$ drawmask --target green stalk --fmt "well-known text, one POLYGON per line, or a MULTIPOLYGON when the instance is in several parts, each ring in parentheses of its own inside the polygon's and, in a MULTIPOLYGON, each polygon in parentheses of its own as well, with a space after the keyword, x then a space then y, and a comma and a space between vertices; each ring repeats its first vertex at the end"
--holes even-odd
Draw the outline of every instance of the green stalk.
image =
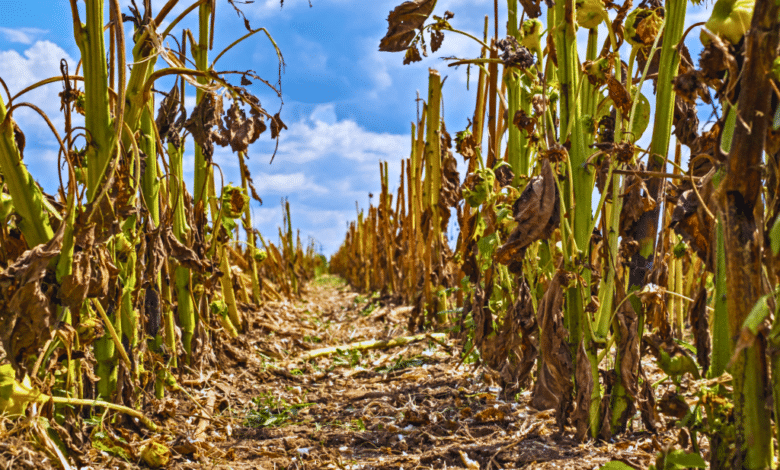
MULTIPOLYGON (((196 68, 201 71, 208 71, 208 55, 210 32, 210 20, 212 12, 212 1, 207 1, 199 6, 199 38, 197 46, 194 47, 192 52, 195 60, 196 68)), ((202 203, 204 211, 208 210, 207 197, 208 193, 207 188, 211 168, 208 163, 200 145, 195 144, 194 187, 194 204, 202 203)), ((204 93, 199 87, 196 91, 196 103, 200 103, 204 93)), ((209 81, 205 77, 199 76, 197 78, 198 83, 205 84, 209 81)))
MULTIPOLYGON (((192 353, 192 340, 195 331, 197 319, 195 314, 190 286, 190 271, 185 266, 175 266, 175 281, 177 305, 177 312, 182 332, 182 344, 185 354, 185 363, 190 364, 192 353)), ((168 152, 170 164, 171 180, 170 184, 171 192, 171 199, 174 205, 173 231, 180 243, 187 244, 188 233, 191 229, 187 222, 184 205, 183 156, 183 144, 179 149, 172 143, 168 143, 168 152)), ((170 351, 176 351, 176 341, 172 321, 166 321, 166 335, 167 345, 170 351)))
MULTIPOLYGON (((257 263, 255 259, 256 245, 251 216, 251 204, 246 204, 244 210, 244 216, 243 221, 248 243, 250 250, 249 262, 251 267, 252 295, 253 300, 256 304, 260 304, 261 300, 261 291, 258 272, 257 263)), ((239 158, 241 171, 242 187, 245 193, 249 194, 248 182, 245 171, 247 167, 245 163, 245 156, 243 152, 239 152, 239 158)))
MULTIPOLYGON (((766 98, 772 94, 771 72, 780 36, 780 6, 775 0, 757 0, 749 31, 744 38, 745 62, 739 78, 741 90, 738 99, 737 112, 739 113, 725 167, 725 177, 719 186, 720 212, 722 216, 726 264, 729 280, 727 300, 730 334, 732 346, 736 345, 746 319, 764 292, 762 277, 762 253, 763 237, 759 235, 763 219, 764 205, 762 197, 762 163, 765 147, 765 137, 771 114, 770 101, 766 98)), ((772 443, 770 415, 766 408, 768 373, 766 366, 766 343, 761 338, 732 357, 733 394, 736 437, 737 465, 747 469, 762 469, 772 466, 772 443)))
POLYGON ((243 330, 242 322, 238 310, 232 283, 232 279, 230 265, 228 261, 228 252, 227 247, 223 244, 221 247, 221 259, 220 269, 224 272, 220 279, 222 290, 224 300, 228 308, 229 318, 234 327, 239 331, 243 330))
MULTIPOLYGON (((658 74, 654 123, 647 171, 662 171, 669 149, 674 112, 675 97, 672 82, 678 72, 680 56, 676 48, 681 39, 685 22, 687 0, 666 0, 665 7, 666 17, 663 31, 664 35, 659 64, 663 64, 658 74)), ((633 256, 631 263, 632 268, 629 277, 629 291, 639 288, 644 285, 644 280, 649 264, 653 262, 660 207, 658 203, 655 209, 644 213, 637 223, 632 237, 640 243, 639 251, 633 256)), ((646 183, 648 192, 656 201, 660 201, 661 178, 651 176, 646 183)))
MULTIPOLYGON (((567 291, 567 304, 564 320, 569 331, 572 357, 576 357, 577 349, 583 340, 583 323, 589 321, 586 316, 584 306, 584 298, 590 296, 590 270, 586 268, 582 269, 587 253, 579 251, 589 246, 591 235, 588 231, 591 225, 591 200, 594 176, 585 165, 589 153, 585 141, 587 133, 577 93, 580 78, 575 29, 575 4, 573 0, 556 2, 554 13, 554 37, 558 59, 558 77, 560 85, 560 144, 570 141, 571 147, 569 154, 569 171, 570 177, 567 183, 569 228, 573 231, 565 235, 564 242, 570 244, 567 269, 573 272, 581 272, 584 281, 567 291)), ((600 429, 600 409, 601 393, 598 376, 592 367, 590 373, 593 386, 589 407, 589 425, 592 437, 598 436, 600 429)), ((591 349, 592 344, 589 340, 585 343, 587 354, 592 366, 597 358, 591 349)))
MULTIPOLYGON (((520 85, 520 78, 516 68, 505 67, 504 72, 504 80, 507 87, 508 115, 508 125, 507 160, 515 176, 513 183, 516 187, 521 182, 521 176, 527 176, 528 170, 528 162, 523 160, 521 157, 522 150, 528 145, 524 145, 521 141, 522 133, 520 129, 512 123, 515 115, 520 109, 520 105, 522 98, 522 91, 520 85)), ((518 33, 517 0, 507 0, 508 15, 507 28, 507 35, 519 40, 521 39, 518 33)))
MULTIPOLYGON (((438 206, 441 181, 440 124, 441 92, 442 83, 439 72, 433 69, 429 69, 429 89, 427 111, 427 127, 425 147, 425 163, 426 167, 425 194, 426 205, 431 209, 433 222, 432 229, 435 234, 439 234, 440 217, 438 206)), ((437 249, 440 242, 440 236, 437 236, 435 242, 437 249)))
POLYGON ((0 95, 0 170, 12 198, 15 211, 20 217, 19 227, 23 234, 29 248, 48 242, 53 237, 53 231, 50 225, 46 209, 44 208, 42 192, 33 179, 22 159, 21 152, 16 143, 14 135, 14 123, 12 117, 8 116, 3 98, 0 95))
POLYGON ((89 143, 87 150, 87 198, 90 202, 94 200, 111 158, 115 151, 116 137, 113 127, 113 118, 111 117, 108 87, 108 75, 104 31, 103 27, 104 19, 103 0, 86 0, 86 25, 75 26, 74 35, 82 56, 84 75, 85 107, 85 126, 89 143))

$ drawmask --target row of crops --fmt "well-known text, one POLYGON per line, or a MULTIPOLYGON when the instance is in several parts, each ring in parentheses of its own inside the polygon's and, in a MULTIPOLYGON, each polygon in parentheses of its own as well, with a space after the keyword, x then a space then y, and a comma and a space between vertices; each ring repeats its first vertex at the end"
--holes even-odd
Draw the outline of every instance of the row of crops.
POLYGON ((480 57, 444 59, 478 72, 474 112, 466 129, 450 134, 441 117, 442 75, 431 68, 422 115, 412 125, 410 158, 404 159, 397 194, 390 194, 386 164, 381 166, 382 191, 377 203, 351 223, 344 243, 331 262, 331 269, 360 289, 388 292, 415 306, 409 318, 409 328, 450 327, 459 332, 465 355, 478 350, 483 363, 499 373, 507 395, 530 387, 535 408, 554 409, 561 432, 573 432, 577 439, 608 439, 639 425, 650 433, 678 427, 681 447, 692 454, 661 452, 657 468, 703 467, 706 455, 712 468, 767 468, 773 466, 780 408, 780 323, 776 312, 780 242, 779 153, 777 126, 771 122, 780 101, 778 48, 779 4, 770 0, 717 0, 707 21, 685 28, 688 0, 646 0, 638 5, 597 0, 553 1, 507 0, 506 37, 499 34, 498 0, 480 38, 451 27, 452 12, 434 15, 435 0, 403 2, 388 16, 389 28, 379 50, 404 53, 404 63, 423 60, 428 46, 435 53, 447 35, 465 35, 482 46, 480 57), (446 237, 450 217, 456 217, 459 235, 452 247, 446 237), (577 31, 588 30, 585 56, 578 54, 577 31), (667 376, 655 384, 647 377, 650 363, 667 376), (461 156, 467 174, 460 180, 455 152, 461 156), (674 385, 661 397, 657 388, 662 381, 674 385), (697 62, 687 49, 702 49, 697 62))
MULTIPOLYGON (((285 224, 275 245, 252 228, 250 197, 259 201, 247 165, 248 147, 265 133, 275 140, 286 127, 278 114, 268 113, 247 86, 255 82, 281 96, 279 87, 250 72, 220 72, 218 60, 235 45, 259 34, 273 43, 270 33, 244 20, 247 32, 218 54, 212 54, 215 0, 200 0, 187 5, 176 18, 170 13, 183 2, 168 0, 154 17, 150 0, 122 12, 118 0, 87 0, 82 6, 72 0, 73 34, 82 56, 77 64, 62 62, 59 75, 17 91, 4 88, 0 94, 0 178, 2 209, 0 231, 0 316, 5 365, 0 366, 0 411, 12 416, 35 410, 39 419, 76 423, 78 415, 108 408, 137 418, 150 429, 158 427, 138 411, 151 400, 179 388, 176 377, 215 366, 220 345, 243 332, 260 302, 300 297, 302 284, 325 264, 311 243, 306 246, 292 228, 289 203, 284 202, 285 224), (60 185, 54 194, 44 193, 24 160, 25 134, 12 118, 16 109, 31 108, 48 125, 59 148, 60 185), (213 160, 215 146, 230 147, 241 168, 241 185, 221 185, 221 171, 213 160), (46 86, 61 102, 64 121, 45 114, 36 103, 25 102, 28 92, 46 86), (197 16, 199 29, 175 31, 182 20, 197 16), (187 115, 184 94, 195 92, 197 106, 187 115), (194 152, 194 167, 185 169, 187 147, 194 152), (133 23, 134 36, 125 38, 123 23, 133 23), (185 173, 194 173, 193 187, 185 185, 185 173), (162 83, 173 84, 169 92, 158 91, 162 83), (53 407, 28 407, 51 402, 53 407), (131 45, 132 58, 124 54, 131 45)), ((54 455, 62 455, 43 428, 38 441, 54 455)), ((228 4, 243 18, 240 8, 230 0, 228 4)))

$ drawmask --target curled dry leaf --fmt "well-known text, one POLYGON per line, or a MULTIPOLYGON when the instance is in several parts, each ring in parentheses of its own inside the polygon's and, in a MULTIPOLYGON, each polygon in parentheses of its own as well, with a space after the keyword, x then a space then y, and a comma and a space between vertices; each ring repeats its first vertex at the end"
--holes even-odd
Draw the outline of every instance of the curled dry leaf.
POLYGON ((628 116, 631 110, 631 98, 629 93, 625 86, 621 83, 612 75, 607 77, 607 86, 610 99, 612 99, 613 103, 620 109, 624 116, 628 116))
MULTIPOLYGON (((651 211, 656 207, 656 202, 649 193, 642 177, 635 175, 628 175, 625 181, 626 190, 622 197, 624 198, 620 216, 620 236, 629 236, 633 233, 633 229, 644 213, 651 211)), ((639 165, 639 169, 642 170, 643 166, 639 165)))
POLYGON ((523 130, 529 135, 533 134, 537 121, 536 117, 530 116, 522 109, 516 112, 513 118, 513 123, 518 129, 523 130))
POLYGON ((7 356, 16 371, 18 381, 27 373, 25 363, 30 356, 37 355, 41 346, 49 339, 53 324, 56 319, 56 311, 51 290, 54 286, 45 281, 48 272, 47 268, 52 259, 60 253, 63 237, 65 223, 50 241, 25 252, 16 261, 0 274, 0 326, 2 330, 0 334, 7 356))
POLYGON ((522 6, 526 15, 531 19, 541 17, 541 7, 540 9, 541 0, 520 0, 520 3, 522 6))
POLYGON ((527 283, 523 280, 520 285, 516 303, 509 308, 496 334, 484 337, 483 342, 478 345, 485 363, 500 374, 501 383, 507 396, 511 396, 526 384, 538 353, 538 331, 530 289, 527 283))
MULTIPOLYGON (((687 243, 692 247, 699 257, 707 263, 708 269, 713 270, 711 241, 714 233, 714 222, 702 207, 695 191, 691 189, 684 192, 680 196, 673 210, 670 226, 676 233, 680 234, 687 243)), ((711 178, 707 178, 699 191, 704 200, 708 201, 712 192, 711 178)))
POLYGON ((214 139, 218 136, 219 128, 221 124, 220 119, 223 113, 223 101, 221 96, 211 93, 206 93, 194 109, 192 115, 185 121, 184 126, 191 134, 196 143, 200 146, 206 156, 209 158, 213 155, 213 147, 214 139))
MULTIPOLYGON (((264 122, 264 118, 260 111, 254 107, 250 107, 250 116, 248 119, 246 114, 239 104, 237 99, 233 103, 224 116, 224 128, 221 125, 219 139, 215 141, 222 146, 230 145, 232 152, 246 152, 249 145, 255 142, 267 127, 264 122)), ((256 98, 252 97, 256 101, 255 105, 259 107, 259 102, 256 98)), ((282 127, 286 127, 279 118, 282 127)), ((275 133, 278 134, 279 127, 275 133)), ((276 118, 272 123, 272 128, 276 118)))
POLYGON ((548 160, 544 160, 541 175, 531 179, 521 195, 513 205, 513 217, 518 224, 505 243, 496 250, 495 259, 502 264, 509 265, 523 258, 526 248, 532 243, 538 240, 549 238, 560 223, 560 215, 559 194, 554 180, 555 176, 548 160))
POLYGON ((616 345, 619 352, 620 362, 620 382, 630 399, 622 415, 617 419, 618 427, 612 430, 613 435, 625 430, 629 419, 635 412, 635 403, 639 394, 638 385, 638 377, 640 366, 640 344, 638 332, 638 317, 630 302, 622 302, 621 308, 615 313, 618 332, 616 345))
MULTIPOLYGON (((584 342, 580 342, 577 348, 577 363, 575 372, 576 376, 575 381, 578 387, 575 402, 575 408, 572 414, 572 422, 576 430, 575 435, 575 439, 582 442, 586 437, 590 428, 589 421, 589 410, 593 385, 593 378, 591 374, 590 363, 584 346, 584 342)), ((559 422, 559 427, 563 432, 565 421, 559 422)), ((609 407, 604 408, 609 409, 609 407)))
POLYGON ((200 272, 204 272, 204 263, 196 253, 195 251, 179 242, 179 241, 174 234, 171 227, 167 227, 164 233, 163 240, 167 251, 170 257, 174 259, 181 265, 189 269, 200 272))
POLYGON ((161 102, 156 120, 156 124, 161 140, 165 140, 169 143, 173 144, 176 148, 180 148, 182 143, 181 134, 183 128, 186 120, 186 110, 181 104, 178 84, 174 84, 173 88, 161 102))
MULTIPOLYGON (((568 407, 571 400, 573 363, 568 343, 569 333, 564 324, 563 309, 563 297, 571 274, 559 269, 548 286, 547 290, 539 304, 537 315, 541 332, 540 339, 540 353, 542 357, 541 366, 533 392, 531 406, 540 410, 554 408, 562 415, 568 407)), ((560 425, 562 416, 557 417, 560 425)))
POLYGON ((706 287, 702 287, 696 297, 689 311, 689 321, 693 330, 694 339, 697 355, 697 360, 703 371, 709 370, 710 363, 711 341, 709 327, 709 317, 707 309, 707 291, 706 287))
POLYGON ((274 139, 279 135, 282 129, 288 129, 286 125, 282 120, 278 111, 271 120, 271 138, 274 139))
POLYGON ((510 185, 514 178, 514 174, 511 168, 508 164, 500 164, 495 170, 494 172, 496 180, 501 187, 508 186, 510 185))
POLYGON ((391 11, 387 19, 388 23, 388 33, 380 40, 379 51, 396 52, 407 50, 416 35, 416 30, 421 29, 425 22, 431 14, 437 1, 435 0, 412 0, 404 2, 391 11))

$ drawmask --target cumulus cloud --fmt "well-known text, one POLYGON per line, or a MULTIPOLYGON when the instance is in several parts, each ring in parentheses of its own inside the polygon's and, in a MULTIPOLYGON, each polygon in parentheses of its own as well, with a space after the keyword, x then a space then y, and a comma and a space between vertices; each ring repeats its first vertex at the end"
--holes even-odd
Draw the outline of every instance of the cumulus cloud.
POLYGON ((30 28, 26 27, 20 28, 12 28, 0 27, 0 33, 9 42, 25 44, 32 44, 37 37, 48 33, 48 30, 36 28, 30 28))
POLYGON ((368 131, 350 119, 335 121, 331 105, 324 105, 316 108, 309 118, 288 125, 289 129, 282 134, 276 159, 301 164, 336 156, 359 163, 374 162, 381 160, 398 160, 408 153, 408 137, 387 133, 379 133, 368 131))
MULTIPOLYGON (((15 50, 0 51, 0 61, 3 65, 3 69, 0 73, 12 95, 33 84, 47 78, 60 75, 60 59, 66 59, 74 71, 76 62, 68 53, 55 43, 46 40, 36 42, 21 54, 15 50)), ((60 102, 57 95, 61 90, 61 84, 51 84, 36 89, 22 96, 19 100, 33 103, 40 107, 60 129, 62 120, 59 115, 60 102)), ((42 119, 27 108, 22 108, 13 114, 23 131, 33 130, 33 132, 48 132, 48 128, 42 119)))
POLYGON ((286 195, 292 193, 309 193, 324 194, 328 192, 327 188, 315 182, 312 177, 305 175, 302 171, 290 174, 276 174, 258 173, 253 175, 256 190, 263 194, 275 194, 286 195))

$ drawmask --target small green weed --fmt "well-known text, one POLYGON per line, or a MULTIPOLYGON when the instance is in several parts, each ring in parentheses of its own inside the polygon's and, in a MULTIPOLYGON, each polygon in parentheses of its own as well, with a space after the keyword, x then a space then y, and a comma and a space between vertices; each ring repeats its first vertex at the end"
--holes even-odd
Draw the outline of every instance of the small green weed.
POLYGON ((257 428, 262 427, 280 427, 289 424, 297 415, 300 409, 313 405, 313 403, 309 403, 291 404, 282 398, 275 396, 270 392, 266 392, 252 400, 255 408, 251 410, 246 417, 244 426, 257 428))

